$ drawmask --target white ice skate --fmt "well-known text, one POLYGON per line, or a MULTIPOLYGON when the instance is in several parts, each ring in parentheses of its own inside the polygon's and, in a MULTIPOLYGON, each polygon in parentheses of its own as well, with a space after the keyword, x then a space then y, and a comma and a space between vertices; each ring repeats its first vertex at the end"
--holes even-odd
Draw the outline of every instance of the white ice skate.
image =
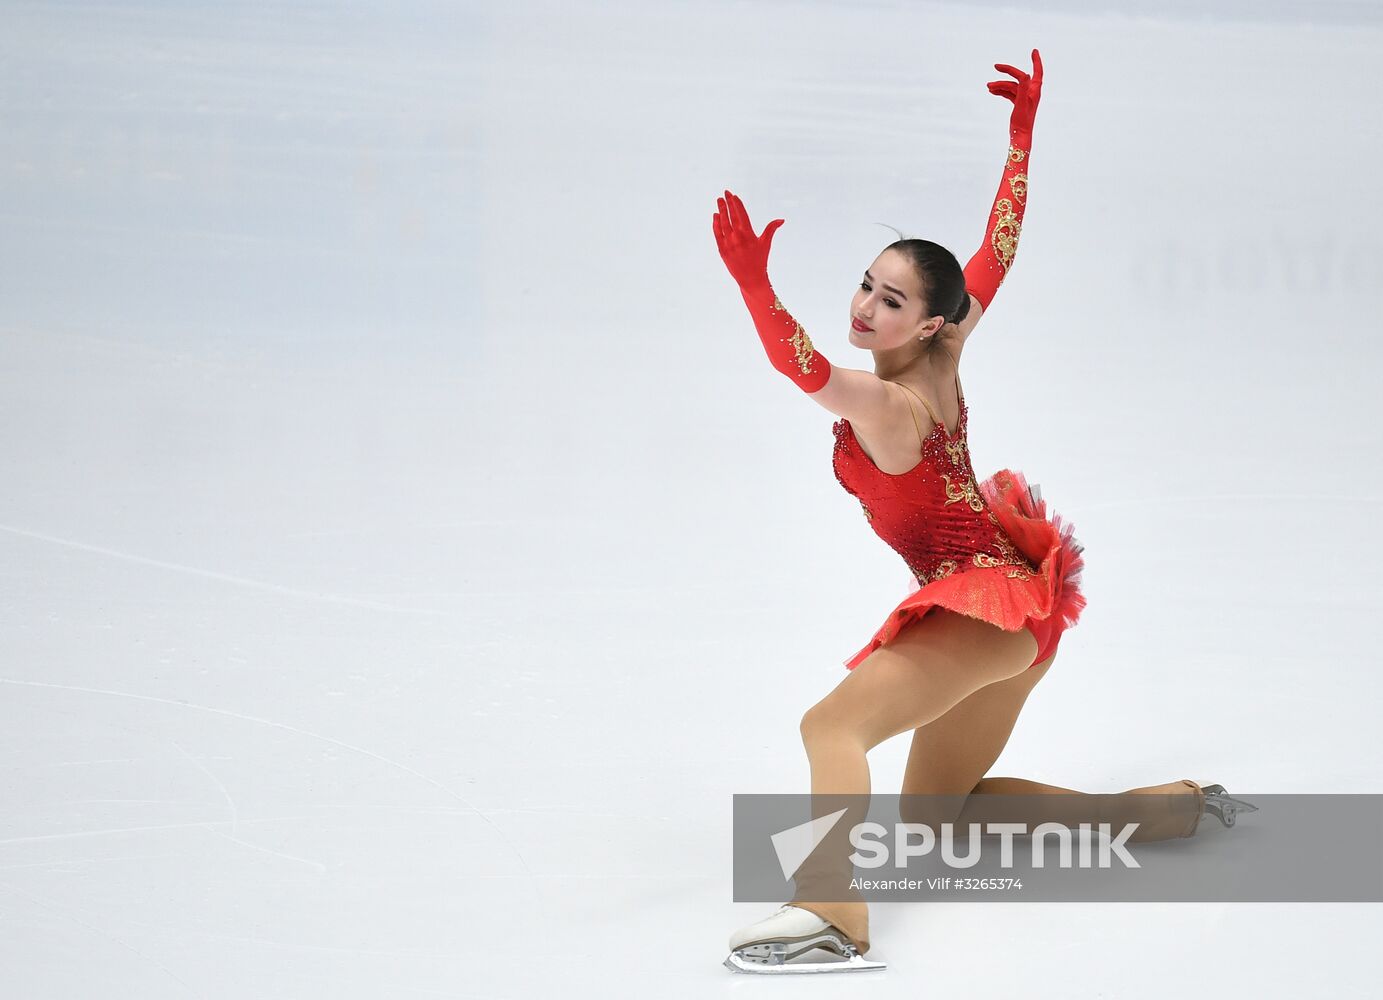
POLYGON ((880 970, 886 967, 885 963, 865 960, 840 930, 812 912, 791 904, 785 904, 771 916, 736 932, 730 939, 731 953, 723 964, 734 971, 745 973, 793 974, 880 970), (832 952, 842 958, 815 962, 788 962, 792 958, 817 948, 832 952))

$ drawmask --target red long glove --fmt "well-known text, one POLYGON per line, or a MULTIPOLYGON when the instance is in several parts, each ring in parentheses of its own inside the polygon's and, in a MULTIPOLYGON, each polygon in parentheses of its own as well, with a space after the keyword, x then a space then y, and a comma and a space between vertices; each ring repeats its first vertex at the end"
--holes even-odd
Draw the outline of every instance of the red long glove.
POLYGON ((815 350, 807 333, 786 310, 771 287, 767 272, 767 261, 773 235, 784 222, 781 218, 770 222, 761 235, 756 236, 741 200, 727 190, 724 198, 718 198, 719 209, 713 217, 713 230, 722 260, 739 286, 764 347, 774 368, 789 378, 808 394, 824 388, 832 368, 826 358, 815 350))
POLYGON ((995 81, 988 84, 989 91, 1014 102, 1010 123, 1010 142, 1005 168, 992 209, 984 241, 964 269, 967 289, 987 309, 1011 266, 1018 244, 1028 188, 1028 167, 1032 143, 1032 131, 1043 78, 1043 68, 1038 49, 1033 49, 1032 54, 1034 69, 1032 76, 1007 64, 995 64, 996 69, 1012 74, 1018 81, 995 81))

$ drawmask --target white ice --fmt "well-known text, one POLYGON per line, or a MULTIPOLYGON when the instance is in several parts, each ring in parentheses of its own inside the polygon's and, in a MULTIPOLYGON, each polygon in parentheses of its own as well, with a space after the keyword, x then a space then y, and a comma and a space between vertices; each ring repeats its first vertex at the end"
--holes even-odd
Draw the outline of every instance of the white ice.
MULTIPOLYGON (((0 10, 0 963, 9 998, 471 998, 761 995, 721 966, 727 935, 776 906, 731 901, 731 795, 809 790, 798 724, 906 590, 906 567, 875 536, 830 471, 832 417, 771 368, 711 236, 717 194, 742 194, 756 226, 784 217, 770 266, 777 290, 833 364, 871 367, 847 342, 848 302, 861 273, 898 228, 968 255, 978 246, 1003 165, 1010 105, 984 86, 1039 47, 1046 66, 1019 257, 962 362, 977 470, 1023 469, 1085 544, 1087 610, 1029 703, 995 771, 1100 792, 1189 777, 1242 792, 1383 792, 1378 715, 1383 503, 1377 75, 1383 19, 1378 3, 1065 3, 1041 12, 992 3, 13 3, 0 10)), ((877 905, 870 956, 890 963, 871 996, 1362 996, 1375 985, 1376 904, 1021 904, 877 905)), ((875 790, 896 792, 909 744, 900 737, 871 754, 875 790)))

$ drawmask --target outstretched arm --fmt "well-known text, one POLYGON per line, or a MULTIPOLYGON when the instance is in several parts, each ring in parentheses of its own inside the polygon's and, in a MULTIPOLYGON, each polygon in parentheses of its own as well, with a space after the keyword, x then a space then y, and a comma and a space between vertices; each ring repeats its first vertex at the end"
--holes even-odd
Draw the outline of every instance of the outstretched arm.
POLYGON ((756 236, 740 199, 727 190, 724 198, 718 198, 719 209, 713 217, 713 230, 722 259, 737 283, 773 367, 809 394, 826 385, 832 368, 826 358, 815 350, 804 328, 788 313, 771 286, 767 272, 767 261, 773 235, 785 220, 770 221, 761 235, 756 236))
POLYGON ((988 84, 989 91, 1014 102, 1009 131, 1009 143, 1004 170, 990 215, 983 243, 964 269, 967 289, 986 311, 1015 258, 1026 203, 1033 123, 1042 85, 1043 69, 1038 49, 1032 51, 1034 70, 1032 76, 1005 64, 995 64, 996 68, 1014 75, 1018 81, 996 81, 988 84))
POLYGON ((813 345, 805 329, 789 313, 772 288, 767 275, 767 259, 773 235, 783 220, 772 220, 757 237, 741 200, 727 190, 713 218, 713 230, 722 259, 738 284, 764 348, 774 368, 787 377, 824 408, 861 426, 876 426, 885 421, 890 405, 894 405, 882 380, 872 373, 832 366, 813 345))

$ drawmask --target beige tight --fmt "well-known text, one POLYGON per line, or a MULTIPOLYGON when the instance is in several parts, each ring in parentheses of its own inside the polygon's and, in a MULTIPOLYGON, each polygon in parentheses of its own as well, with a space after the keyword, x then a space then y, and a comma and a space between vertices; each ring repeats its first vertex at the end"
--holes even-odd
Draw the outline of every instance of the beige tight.
MULTIPOLYGON (((848 876, 838 860, 849 856, 848 829, 864 819, 862 805, 871 790, 866 751, 892 737, 913 729, 914 734, 902 790, 903 795, 950 795, 965 806, 944 820, 964 824, 978 794, 1061 795, 1052 808, 1032 810, 1044 821, 1140 823, 1133 841, 1192 836, 1200 818, 1204 796, 1198 784, 1186 779, 1112 795, 1092 795, 1024 779, 984 776, 1002 752, 1027 696, 1055 659, 1031 665, 1038 645, 1029 631, 1006 632, 986 622, 936 608, 865 659, 831 693, 802 717, 801 732, 810 762, 813 817, 848 809, 797 875, 794 902, 840 928, 863 954, 869 947, 868 910, 863 898, 849 899, 848 876), (832 897, 830 901, 814 901, 813 896, 832 897)), ((904 817, 929 823, 934 817, 904 817)))

